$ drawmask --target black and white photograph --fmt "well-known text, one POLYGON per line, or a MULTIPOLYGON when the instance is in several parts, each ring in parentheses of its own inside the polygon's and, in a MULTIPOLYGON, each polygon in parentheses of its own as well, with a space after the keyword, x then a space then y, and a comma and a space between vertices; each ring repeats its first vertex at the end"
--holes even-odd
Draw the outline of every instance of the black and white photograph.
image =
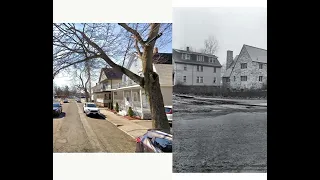
POLYGON ((261 7, 174 7, 173 12, 173 84, 173 125, 174 129, 173 150, 173 173, 267 173, 267 167, 267 8, 261 7))

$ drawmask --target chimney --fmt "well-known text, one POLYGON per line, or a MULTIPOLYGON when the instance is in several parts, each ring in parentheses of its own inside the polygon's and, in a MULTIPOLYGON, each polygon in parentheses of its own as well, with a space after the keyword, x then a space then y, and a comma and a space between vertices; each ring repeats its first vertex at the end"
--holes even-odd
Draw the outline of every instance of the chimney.
POLYGON ((155 47, 153 52, 154 54, 158 54, 158 49, 159 48, 155 47))
POLYGON ((186 50, 189 51, 189 47, 186 47, 186 50))
POLYGON ((227 52, 227 56, 226 69, 228 69, 233 61, 233 51, 229 50, 227 52))

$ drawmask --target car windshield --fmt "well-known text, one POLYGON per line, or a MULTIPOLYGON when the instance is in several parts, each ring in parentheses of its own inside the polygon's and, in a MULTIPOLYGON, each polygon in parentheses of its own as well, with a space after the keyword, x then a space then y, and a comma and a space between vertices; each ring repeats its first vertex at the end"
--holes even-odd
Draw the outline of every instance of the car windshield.
POLYGON ((55 104, 54 102, 53 107, 60 107, 60 104, 56 103, 55 104))
POLYGON ((154 146, 158 148, 163 152, 172 152, 172 141, 167 139, 159 138, 155 138, 153 142, 154 146))
POLYGON ((94 104, 87 104, 87 107, 96 107, 96 105, 94 104))
POLYGON ((171 111, 171 108, 165 107, 165 112, 168 113, 171 111))

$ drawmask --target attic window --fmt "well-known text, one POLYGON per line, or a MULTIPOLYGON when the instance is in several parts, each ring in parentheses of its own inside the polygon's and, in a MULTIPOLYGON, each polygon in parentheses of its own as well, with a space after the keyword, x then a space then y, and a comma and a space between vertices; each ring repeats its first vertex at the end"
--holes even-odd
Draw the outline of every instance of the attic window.
POLYGON ((209 63, 214 63, 215 61, 213 57, 209 57, 209 63))

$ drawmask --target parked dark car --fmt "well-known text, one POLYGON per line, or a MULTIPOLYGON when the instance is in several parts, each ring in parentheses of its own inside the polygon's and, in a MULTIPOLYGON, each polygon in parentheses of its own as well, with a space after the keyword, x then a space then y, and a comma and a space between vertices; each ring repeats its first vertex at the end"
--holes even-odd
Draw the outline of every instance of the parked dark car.
POLYGON ((54 102, 53 105, 53 116, 59 116, 62 112, 62 107, 60 103, 58 102, 54 102))
POLYGON ((172 140, 173 136, 170 134, 163 132, 159 130, 153 129, 149 129, 145 134, 141 136, 136 139, 136 153, 172 153, 172 140))

